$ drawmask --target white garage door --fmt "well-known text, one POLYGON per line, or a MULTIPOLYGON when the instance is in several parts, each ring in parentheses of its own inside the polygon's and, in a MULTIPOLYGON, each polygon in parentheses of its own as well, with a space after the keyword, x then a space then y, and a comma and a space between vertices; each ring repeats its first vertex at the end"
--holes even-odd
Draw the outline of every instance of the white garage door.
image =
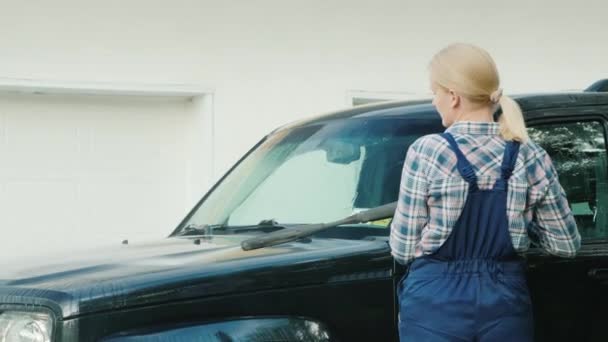
POLYGON ((5 258, 111 243, 119 244, 123 239, 163 237, 169 234, 192 203, 192 137, 197 118, 190 101, 129 97, 4 94, 0 98, 0 257, 5 258))

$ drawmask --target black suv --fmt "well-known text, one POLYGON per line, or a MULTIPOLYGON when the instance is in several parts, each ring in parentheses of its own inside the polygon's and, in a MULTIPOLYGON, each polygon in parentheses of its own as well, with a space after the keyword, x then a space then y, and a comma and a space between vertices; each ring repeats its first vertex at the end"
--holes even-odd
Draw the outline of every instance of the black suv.
MULTIPOLYGON (((395 102, 358 107, 281 127, 262 139, 206 195, 167 239, 151 244, 118 244, 112 248, 31 265, 4 265, 0 270, 0 342, 31 341, 354 341, 397 341, 395 285, 406 270, 393 261, 387 244, 390 220, 397 196, 403 162, 408 146, 420 136, 443 131, 438 114, 430 103, 395 102)), ((608 170, 606 137, 608 114, 608 79, 597 83, 584 92, 518 96, 517 100, 525 114, 531 138, 546 149, 554 161, 584 240, 577 258, 565 259, 548 256, 533 246, 525 256, 529 266, 528 280, 531 289, 538 341, 607 341, 608 331, 603 330, 608 319, 608 170)))

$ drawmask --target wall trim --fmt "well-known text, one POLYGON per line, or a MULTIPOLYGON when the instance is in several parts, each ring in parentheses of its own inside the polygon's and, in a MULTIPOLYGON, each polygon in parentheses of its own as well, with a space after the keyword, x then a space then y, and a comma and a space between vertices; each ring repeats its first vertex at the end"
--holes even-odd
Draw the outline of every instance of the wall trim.
POLYGON ((432 97, 430 94, 424 94, 412 92, 386 91, 355 90, 347 90, 345 98, 346 105, 350 107, 354 105, 366 103, 386 101, 403 100, 417 100, 428 99, 432 97))
POLYGON ((155 84, 121 83, 83 82, 64 81, 33 79, 7 78, 0 78, 0 92, 9 93, 44 94, 92 95, 113 96, 142 96, 193 99, 196 97, 213 94, 214 90, 211 88, 198 85, 178 84, 155 84))

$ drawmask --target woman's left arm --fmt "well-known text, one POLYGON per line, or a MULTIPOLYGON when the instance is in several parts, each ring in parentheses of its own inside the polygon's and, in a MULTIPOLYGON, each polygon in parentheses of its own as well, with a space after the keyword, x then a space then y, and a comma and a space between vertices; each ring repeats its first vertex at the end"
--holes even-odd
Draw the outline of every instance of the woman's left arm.
POLYGON ((424 164, 425 158, 420 154, 420 150, 424 137, 414 142, 409 148, 405 158, 401 180, 397 207, 392 221, 389 241, 392 254, 396 261, 405 265, 414 259, 421 237, 421 231, 428 221, 428 209, 427 205, 428 189, 428 184, 424 164))

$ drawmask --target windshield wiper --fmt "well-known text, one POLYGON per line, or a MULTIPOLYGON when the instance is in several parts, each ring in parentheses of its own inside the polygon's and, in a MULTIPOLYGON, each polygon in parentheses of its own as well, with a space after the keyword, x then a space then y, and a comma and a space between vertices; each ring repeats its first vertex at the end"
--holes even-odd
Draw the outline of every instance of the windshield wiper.
POLYGON ((260 224, 254 225, 235 226, 231 226, 223 225, 216 228, 212 229, 212 233, 219 232, 233 233, 237 233, 247 231, 255 231, 272 232, 286 228, 286 226, 277 224, 268 224, 261 222, 260 224))
POLYGON ((275 220, 271 219, 272 220, 263 220, 259 223, 255 225, 247 225, 233 226, 222 224, 211 225, 203 224, 199 225, 195 224, 189 224, 180 232, 179 236, 190 235, 205 235, 209 236, 216 232, 229 233, 236 233, 246 231, 254 231, 273 232, 284 228, 287 226, 278 224, 275 220))
POLYGON ((280 244, 297 240, 309 236, 322 230, 345 224, 357 224, 392 217, 396 209, 397 202, 393 202, 385 205, 357 213, 343 219, 332 222, 319 224, 309 224, 294 226, 287 229, 274 232, 261 236, 245 240, 241 244, 242 249, 247 251, 280 244))

